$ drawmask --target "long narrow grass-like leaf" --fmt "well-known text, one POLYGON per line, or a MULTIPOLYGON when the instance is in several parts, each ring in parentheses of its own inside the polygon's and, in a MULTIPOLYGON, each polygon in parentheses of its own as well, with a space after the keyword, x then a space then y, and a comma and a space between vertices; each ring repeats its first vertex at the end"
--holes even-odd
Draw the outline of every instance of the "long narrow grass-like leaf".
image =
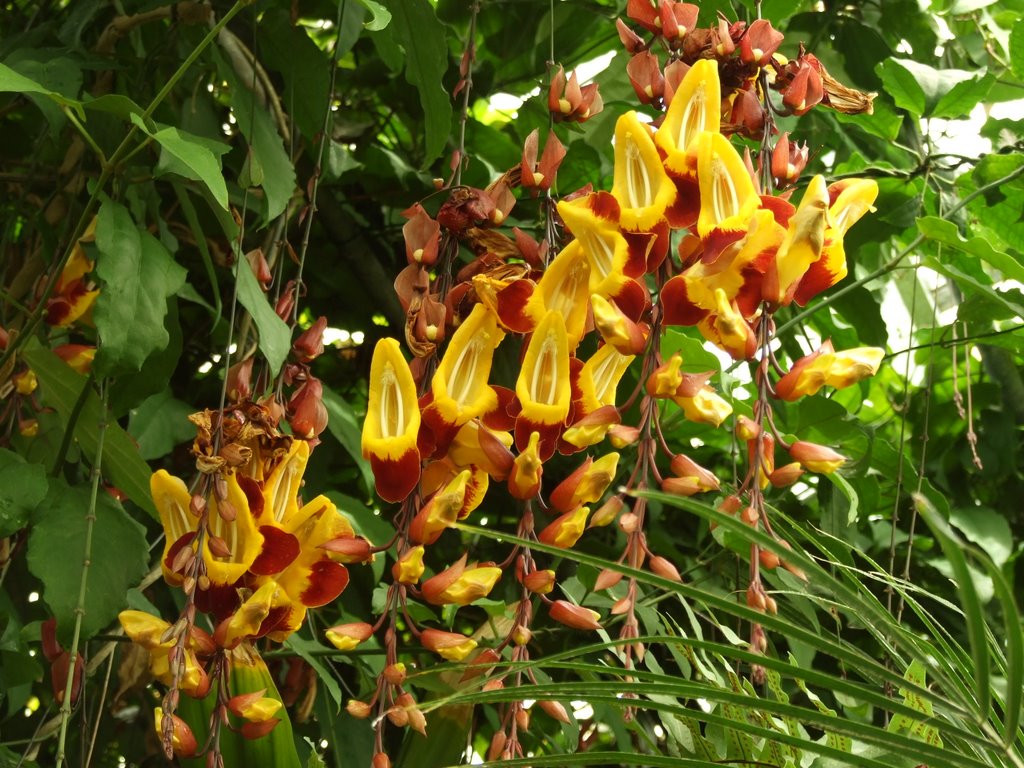
POLYGON ((974 668, 974 683, 977 694, 978 718, 983 721, 988 720, 991 703, 991 688, 988 644, 983 609, 963 552, 963 543, 926 497, 916 493, 913 497, 916 508, 935 535, 953 571, 967 624, 967 629, 974 668))

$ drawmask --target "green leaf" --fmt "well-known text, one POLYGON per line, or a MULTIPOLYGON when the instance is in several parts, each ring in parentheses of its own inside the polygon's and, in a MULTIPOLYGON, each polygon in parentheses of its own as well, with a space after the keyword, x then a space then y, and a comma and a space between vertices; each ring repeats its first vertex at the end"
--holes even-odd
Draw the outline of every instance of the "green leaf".
POLYGON ((133 123, 157 142, 167 154, 177 162, 172 171, 204 184, 220 207, 227 210, 228 206, 228 194, 219 159, 211 147, 217 147, 222 155, 230 149, 226 145, 196 136, 174 127, 164 127, 154 132, 150 130, 140 116, 133 112, 130 116, 133 123))
POLYGON ((127 209, 118 203, 107 200, 101 205, 96 226, 96 243, 99 254, 96 261, 95 273, 105 282, 94 308, 94 317, 101 342, 94 362, 97 375, 110 375, 139 370, 150 355, 166 347, 170 338, 164 324, 168 299, 184 284, 186 270, 179 266, 160 242, 147 232, 138 228, 127 209))
POLYGON ((25 527, 30 515, 46 495, 48 486, 44 467, 40 464, 28 464, 20 455, 0 447, 0 539, 9 536, 25 527))
POLYGON ((219 68, 220 73, 230 83, 232 105, 238 128, 246 139, 249 147, 242 176, 247 172, 250 185, 262 188, 265 196, 264 222, 268 222, 282 213, 295 190, 296 180, 295 170, 286 150, 282 138, 268 109, 260 105, 250 88, 238 78, 232 67, 222 64, 219 68))
POLYGON ((314 641, 305 638, 294 632, 286 640, 283 645, 306 661, 317 674, 319 684, 324 686, 335 704, 336 710, 340 709, 342 698, 341 690, 335 675, 325 665, 319 652, 323 651, 325 647, 314 641))
POLYGON ((0 63, 0 92, 31 93, 36 93, 49 96, 54 92, 32 79, 24 76, 7 65, 0 63))
POLYGON ((996 81, 996 75, 980 70, 977 76, 957 82, 939 101, 931 115, 933 117, 954 119, 959 118, 966 118, 978 103, 986 97, 996 81))
POLYGON ((989 508, 980 506, 968 508, 956 508, 951 511, 950 522, 981 550, 987 554, 1001 568, 1008 560, 1013 551, 1014 539, 1009 523, 1005 516, 989 508))
POLYGON ((981 237, 964 238, 960 233, 957 225, 952 222, 933 216, 919 218, 917 222, 919 230, 925 237, 982 259, 1001 271, 1006 278, 1024 282, 1024 265, 1009 254, 995 249, 988 241, 981 237))
POLYGON ((982 71, 971 72, 957 69, 937 69, 914 60, 890 58, 876 66, 876 73, 881 77, 885 90, 893 99, 897 106, 919 116, 931 116, 962 117, 985 96, 995 80, 982 71), (966 111, 958 111, 968 104, 966 111))
POLYGON ((271 377, 276 376, 288 354, 291 341, 291 332, 287 324, 274 312, 261 288, 247 260, 243 257, 236 259, 234 271, 237 283, 238 300, 251 316, 259 332, 259 347, 269 364, 271 377))
POLYGON ((359 470, 367 491, 374 489, 374 478, 369 462, 362 457, 361 438, 361 426, 350 405, 339 395, 329 388, 324 387, 322 399, 328 413, 328 431, 335 437, 352 459, 359 470))
POLYGON ((991 686, 985 616, 975 583, 968 568, 963 551, 963 543, 933 505, 924 495, 915 493, 913 499, 916 508, 938 539, 956 580, 959 599, 966 621, 973 665, 973 676, 978 708, 978 716, 983 721, 987 719, 991 705, 991 686))
POLYGON ((364 23, 365 28, 370 31, 379 31, 387 27, 392 18, 391 13, 380 3, 373 0, 359 0, 360 4, 370 11, 371 15, 370 21, 364 23))
POLYGON ((151 396, 130 412, 128 431, 137 441, 142 458, 148 460, 160 458, 168 454, 177 445, 191 439, 195 434, 195 427, 186 418, 197 409, 171 396, 170 387, 162 392, 151 396))
POLYGON ((395 42, 405 49, 405 72, 407 81, 418 90, 425 121, 425 144, 424 167, 436 159, 443 150, 451 129, 452 109, 449 97, 442 85, 448 62, 448 51, 445 28, 437 18, 429 0, 388 0, 387 5, 394 18, 386 31, 393 34, 395 42))
MULTIPOLYGON (((56 618, 59 636, 70 639, 73 628, 86 555, 87 516, 90 502, 90 488, 83 486, 70 487, 60 481, 51 481, 49 493, 34 513, 28 544, 27 560, 30 571, 44 583, 43 597, 56 618)), ((88 639, 110 624, 127 604, 127 591, 136 585, 147 572, 148 550, 145 529, 130 517, 116 500, 101 489, 97 495, 85 600, 85 611, 82 617, 82 640, 88 639)))
POLYGON ((1024 25, 1017 23, 1012 28, 1009 37, 1009 52, 1013 73, 1020 79, 1024 79, 1024 25))
MULTIPOLYGON (((152 517, 158 518, 149 491, 150 468, 140 456, 132 438, 116 422, 107 424, 102 461, 104 476, 152 517)), ((21 353, 39 379, 41 395, 46 403, 54 407, 66 426, 83 387, 88 385, 86 377, 79 374, 51 351, 37 346, 26 349, 21 353)), ((95 456, 98 439, 98 426, 101 416, 101 403, 94 391, 86 396, 85 402, 74 428, 74 435, 88 457, 95 456)))

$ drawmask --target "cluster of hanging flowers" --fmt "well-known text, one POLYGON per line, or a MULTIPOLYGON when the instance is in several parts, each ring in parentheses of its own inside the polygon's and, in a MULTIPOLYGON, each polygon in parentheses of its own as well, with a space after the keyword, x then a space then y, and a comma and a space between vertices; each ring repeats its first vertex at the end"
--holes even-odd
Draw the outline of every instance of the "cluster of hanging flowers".
MULTIPOLYGON (((555 596, 556 572, 540 566, 529 548, 517 549, 505 563, 468 564, 468 555, 423 583, 425 549, 480 505, 491 487, 501 485, 522 507, 518 536, 562 548, 574 547, 588 528, 616 522, 627 537, 624 562, 679 580, 674 564, 649 550, 643 531, 647 503, 617 494, 601 503, 619 473, 620 450, 635 449, 637 460, 624 483, 628 491, 651 486, 682 496, 720 491, 722 481, 688 455, 671 451, 659 427, 670 401, 690 420, 717 427, 732 415, 732 405, 710 386, 711 372, 688 372, 679 352, 663 359, 659 342, 665 326, 688 326, 735 359, 757 366, 758 401, 754 419, 738 417, 736 431, 747 444, 750 467, 746 478, 728 490, 722 507, 771 532, 761 491, 793 483, 803 471, 832 473, 846 460, 837 451, 805 441, 786 442, 774 429, 769 399, 795 400, 822 387, 847 387, 877 371, 881 349, 834 350, 829 342, 785 372, 770 349, 775 313, 793 303, 803 305, 847 275, 843 236, 872 206, 878 191, 874 181, 851 179, 829 185, 821 175, 808 180, 798 203, 770 188, 792 186, 807 161, 807 150, 783 137, 755 160, 737 150, 729 136, 771 137, 767 83, 782 94, 782 108, 798 115, 818 103, 848 111, 870 111, 870 95, 843 88, 806 52, 790 62, 776 52, 783 37, 764 21, 696 29, 697 7, 686 2, 630 0, 628 14, 655 37, 647 42, 620 21, 620 36, 632 56, 628 72, 641 103, 667 108, 654 122, 631 110, 616 120, 612 190, 585 189, 556 201, 551 192, 566 149, 551 131, 541 152, 538 131, 527 136, 521 164, 484 189, 455 188, 434 218, 419 203, 405 212, 406 268, 395 283, 407 315, 406 343, 414 358, 409 364, 397 339, 381 339, 374 351, 362 445, 382 499, 402 505, 390 600, 466 605, 492 592, 507 562, 523 587, 513 629, 496 647, 480 650, 477 639, 409 623, 423 646, 447 659, 493 664, 495 653, 510 645, 512 661, 526 660, 534 602, 546 603, 550 617, 575 629, 598 629, 604 619, 596 612, 555 596), (515 204, 514 188, 543 199, 548 236, 539 242, 517 227, 510 236, 499 231, 515 204), (593 451, 564 479, 547 484, 544 467, 555 454, 569 455, 593 451), (495 357, 511 345, 519 363, 515 380, 494 381, 495 357), (631 394, 618 391, 635 360, 641 371, 631 394), (452 276, 460 242, 476 256, 452 276), (652 43, 661 39, 671 58, 663 73, 652 43), (623 424, 623 416, 639 400, 639 423, 623 424), (533 511, 555 515, 549 523, 535 530, 533 511), (775 449, 788 451, 792 462, 775 469, 775 449), (603 452, 595 447, 607 440, 616 451, 603 452), (782 374, 772 383, 768 368, 782 374)), ((584 120, 602 105, 598 94, 557 69, 547 97, 553 120, 584 120)), ((356 702, 350 711, 360 716, 409 711, 409 695, 382 681, 370 702, 356 702)), ((624 618, 620 638, 638 637, 635 584, 611 609, 624 618)), ((754 547, 749 603, 765 611, 775 606, 762 587, 755 564, 771 560, 754 547)), ((513 725, 496 735, 491 758, 520 755, 513 725)), ((612 571, 599 576, 596 590, 610 589, 622 579, 612 571)), ((352 633, 332 640, 341 649, 360 642, 352 633)), ((643 655, 642 644, 626 646, 626 663, 643 655)), ((764 651, 763 634, 755 627, 752 646, 764 651)))

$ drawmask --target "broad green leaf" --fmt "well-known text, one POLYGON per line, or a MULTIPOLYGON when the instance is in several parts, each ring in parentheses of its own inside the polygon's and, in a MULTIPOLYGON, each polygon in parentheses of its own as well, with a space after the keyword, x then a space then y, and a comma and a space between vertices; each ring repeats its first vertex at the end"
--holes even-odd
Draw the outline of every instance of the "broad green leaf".
POLYGON ((137 441, 140 455, 143 459, 150 460, 160 458, 168 454, 177 445, 193 438, 195 434, 195 427, 186 418, 197 409, 173 397, 169 388, 162 392, 151 396, 130 412, 128 431, 137 441))
POLYGON ((226 210, 228 206, 228 194, 219 158, 210 145, 223 146, 222 154, 228 150, 227 146, 188 133, 173 127, 164 127, 154 131, 149 129, 139 115, 132 113, 130 117, 132 122, 158 143, 178 164, 173 170, 186 177, 204 184, 220 207, 226 210))
POLYGON ((1011 255, 1005 252, 997 250, 986 240, 980 237, 963 238, 957 226, 952 222, 932 216, 918 218, 918 229, 925 237, 982 259, 1001 271, 1006 278, 1024 282, 1024 265, 1011 255))
MULTIPOLYGON (((149 481, 152 471, 141 457, 131 437, 116 422, 109 422, 106 427, 102 463, 104 477, 122 491, 136 504, 153 517, 158 517, 149 492, 149 481)), ((76 372, 48 349, 31 347, 23 351, 22 355, 39 378, 41 395, 46 403, 54 407, 66 425, 84 386, 88 385, 87 378, 76 372)), ((74 427, 74 434, 87 458, 95 456, 98 443, 98 426, 101 416, 101 403, 95 392, 89 392, 74 427)))
POLYGON ((40 464, 28 463, 18 454, 0 447, 0 539, 9 536, 25 527, 30 515, 46 495, 48 486, 44 467, 40 464))
POLYGON ((247 171, 250 185, 262 188, 265 196, 264 224, 282 214, 295 189, 296 181, 295 170, 286 150, 281 136, 268 109, 260 104, 246 83, 241 82, 230 65, 220 64, 219 71, 230 84, 231 102, 238 127, 248 143, 249 149, 243 171, 247 171))
POLYGON ((428 0, 389 0, 386 4, 392 15, 392 22, 385 31, 393 35, 395 42, 405 50, 405 72, 407 81, 418 89, 425 122, 425 138, 424 165, 429 164, 441 154, 451 131, 452 112, 451 101, 442 84, 448 63, 448 50, 445 27, 438 21, 433 7, 428 0))
POLYGON ((1014 538, 1010 525, 1005 516, 988 507, 979 506, 968 508, 954 508, 951 513, 950 522, 981 550, 987 554, 997 566, 1001 567, 1006 563, 1013 551, 1014 545, 1014 538))
POLYGON ((275 313, 254 274, 246 258, 237 258, 234 271, 237 283, 238 300, 251 316, 259 332, 259 347, 269 364, 271 377, 276 376, 288 354, 292 334, 287 324, 275 313))
POLYGON ((362 428, 351 407, 345 400, 329 388, 324 387, 322 400, 328 412, 328 429, 346 451, 359 470, 367 491, 374 489, 374 477, 368 461, 362 457, 361 438, 361 432, 362 428))
POLYGON ((82 107, 86 110, 109 113, 127 121, 131 119, 131 115, 143 115, 145 110, 130 98, 121 94, 106 94, 97 98, 88 99, 82 103, 82 107))
POLYGON ((100 207, 96 229, 96 243, 99 253, 94 271, 104 282, 94 308, 94 317, 101 342, 96 356, 95 367, 98 375, 110 375, 139 370, 150 355, 166 347, 170 338, 164 324, 168 300, 184 283, 186 270, 177 265, 160 241, 136 225, 127 209, 118 203, 107 200, 100 207))
POLYGON ((1018 22, 1012 27, 1009 37, 1009 47, 1010 61, 1012 69, 1017 78, 1024 79, 1024 25, 1018 22))
POLYGON ((359 0, 360 4, 364 6, 371 14, 371 19, 363 24, 368 31, 379 31, 388 26, 392 18, 391 13, 380 3, 375 0, 359 0))
POLYGON ((914 60, 891 58, 878 65, 875 70, 881 78, 885 89, 899 107, 919 116, 964 116, 986 94, 995 79, 987 79, 983 71, 970 72, 956 69, 937 69, 914 60), (965 112, 958 111, 969 103, 965 112))
POLYGON ((87 486, 70 486, 52 479, 48 495, 33 514, 27 557, 29 569, 44 585, 43 597, 57 619, 59 637, 71 638, 82 579, 88 578, 82 622, 82 639, 88 639, 110 624, 127 604, 127 592, 146 574, 148 567, 148 548, 145 529, 130 517, 116 500, 100 488, 96 499, 95 520, 91 534, 91 552, 86 553, 87 523, 91 491, 87 486), (83 570, 86 557, 89 562, 87 577, 83 570))
POLYGON ((0 92, 31 93, 36 93, 50 96, 53 91, 32 79, 24 76, 7 65, 0 63, 0 92))

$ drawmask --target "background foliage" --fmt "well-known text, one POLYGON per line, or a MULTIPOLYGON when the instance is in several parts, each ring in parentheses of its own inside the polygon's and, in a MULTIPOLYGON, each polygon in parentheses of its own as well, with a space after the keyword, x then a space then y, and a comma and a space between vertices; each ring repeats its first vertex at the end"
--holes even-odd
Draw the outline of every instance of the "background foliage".
MULTIPOLYGON (((242 353, 257 347, 272 372, 288 354, 292 330, 271 310, 278 291, 301 270, 300 328, 326 315, 335 344, 314 363, 331 421, 306 475, 308 494, 327 492, 372 542, 388 542, 390 509, 381 509, 357 442, 371 348, 380 336, 401 336, 404 318, 391 284, 404 263, 400 211, 430 196, 464 130, 465 184, 482 187, 517 163, 528 132, 548 125, 545 90, 551 59, 569 67, 618 51, 598 80, 606 110, 579 128, 558 128, 568 150, 556 192, 611 187, 613 121, 635 103, 614 23, 624 4, 615 0, 437 0, 163 3, 150 0, 6 0, 0 4, 0 325, 9 334, 0 379, 0 765, 53 765, 58 707, 40 651, 40 622, 56 615, 60 641, 70 644, 83 565, 76 546, 91 534, 93 549, 80 642, 89 672, 66 745, 71 764, 160 764, 149 718, 154 695, 110 625, 124 606, 176 614, 175 595, 146 573, 161 549, 148 488, 148 473, 159 466, 189 476, 190 412, 218 405, 228 340, 242 353), (90 322, 63 328, 42 323, 41 286, 96 216, 95 241, 85 245, 99 293, 90 322), (103 342, 89 378, 76 373, 50 351, 60 344, 103 342), (275 279, 267 295, 234 255, 261 248, 275 279), (472 85, 453 98, 472 20, 476 23, 472 85), (98 459, 118 499, 101 492, 89 522, 90 474, 98 459), (13 385, 29 367, 39 383, 30 394, 13 385), (498 92, 526 99, 513 110, 490 100, 498 92)), ((780 314, 783 350, 794 360, 810 348, 805 339, 832 338, 837 348, 876 344, 890 351, 879 375, 857 387, 783 407, 775 418, 784 432, 836 446, 855 459, 842 473, 770 499, 810 581, 772 575, 781 613, 764 619, 770 642, 765 685, 751 685, 742 621, 756 618, 736 594, 749 530, 711 508, 655 496, 649 540, 684 573, 683 585, 643 573, 646 664, 627 680, 616 672, 611 638, 552 627, 535 635, 537 687, 480 693, 427 660, 414 682, 429 713, 428 740, 393 729, 388 751, 406 766, 458 764, 467 749, 483 754, 498 711, 488 701, 552 698, 578 703, 568 725, 537 714, 529 732, 536 765, 703 765, 713 761, 759 760, 772 765, 1024 765, 1020 735, 1021 627, 1014 603, 1024 490, 1019 469, 1024 396, 1021 370, 1024 263, 1024 4, 1016 0, 903 0, 857 3, 764 0, 760 12, 785 34, 787 56, 802 42, 843 82, 877 94, 874 115, 847 116, 820 109, 781 124, 811 146, 810 172, 878 179, 878 211, 845 239, 851 277, 807 308, 780 314), (627 718, 621 694, 640 709, 627 718)), ((294 698, 292 716, 299 748, 337 766, 369 764, 373 732, 339 706, 368 690, 383 661, 374 650, 328 654, 320 629, 372 615, 386 560, 352 571, 353 583, 272 658, 282 679, 296 654, 315 671, 294 698)), ((622 546, 613 527, 587 534, 578 552, 549 551, 566 595, 605 612, 613 600, 591 588, 622 546)), ((472 544, 473 558, 503 560, 516 507, 493 497, 462 532, 432 548, 431 568, 438 570, 472 544)), ((677 420, 668 437, 728 479, 736 469, 730 432, 677 420)), ((490 602, 441 618, 460 630, 484 631, 505 605, 498 591, 490 602)), ((722 367, 689 330, 668 333, 664 349, 682 348, 696 371, 722 367)), ((739 413, 749 412, 749 375, 727 364, 717 384, 739 413)), ((703 2, 700 22, 753 17, 754 3, 703 2)), ((540 236, 537 202, 521 200, 514 223, 540 236)), ((506 354, 497 377, 512 382, 517 362, 506 354)))

